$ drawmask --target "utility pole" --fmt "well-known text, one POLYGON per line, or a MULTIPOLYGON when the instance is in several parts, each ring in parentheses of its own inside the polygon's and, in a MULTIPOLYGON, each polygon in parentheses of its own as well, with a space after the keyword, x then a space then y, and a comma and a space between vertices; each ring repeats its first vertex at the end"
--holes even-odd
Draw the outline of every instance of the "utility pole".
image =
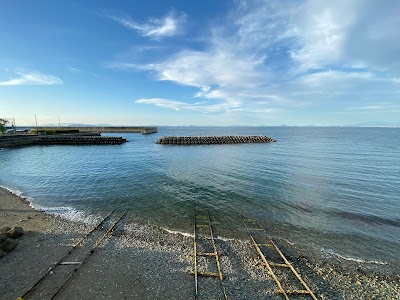
POLYGON ((60 116, 58 116, 59 122, 59 127, 61 127, 60 118, 60 116))
POLYGON ((36 134, 38 129, 37 122, 37 117, 35 113, 35 117, 36 129, 36 134))

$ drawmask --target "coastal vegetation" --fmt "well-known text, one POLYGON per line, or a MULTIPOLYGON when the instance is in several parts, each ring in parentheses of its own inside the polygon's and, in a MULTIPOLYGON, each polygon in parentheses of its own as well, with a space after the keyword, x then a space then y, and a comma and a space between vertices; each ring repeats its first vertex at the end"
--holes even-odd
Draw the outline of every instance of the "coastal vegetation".
POLYGON ((3 135, 4 134, 6 130, 5 126, 8 122, 7 120, 3 119, 0 118, 0 133, 3 135))

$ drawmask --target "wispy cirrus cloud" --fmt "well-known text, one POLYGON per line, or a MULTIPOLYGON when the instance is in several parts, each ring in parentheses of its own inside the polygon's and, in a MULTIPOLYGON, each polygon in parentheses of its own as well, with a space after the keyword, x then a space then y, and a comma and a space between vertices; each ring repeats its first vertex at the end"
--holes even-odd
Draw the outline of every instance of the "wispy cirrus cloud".
POLYGON ((235 6, 218 24, 205 30, 202 47, 194 49, 190 47, 170 52, 163 58, 145 63, 138 61, 115 61, 107 66, 127 71, 150 72, 156 80, 198 88, 198 92, 185 102, 158 98, 140 99, 136 102, 174 109, 188 109, 206 113, 223 111, 274 112, 292 111, 314 106, 322 107, 323 102, 328 103, 329 109, 345 110, 352 101, 360 105, 384 97, 394 102, 393 94, 397 91, 400 71, 400 64, 394 59, 400 51, 400 32, 392 29, 399 22, 395 12, 400 5, 395 2, 387 2, 383 5, 367 0, 324 2, 313 0, 298 1, 294 6, 292 1, 236 1, 235 6), (357 43, 362 43, 363 47, 357 51, 357 43), (378 32, 389 32, 389 36, 378 32), (374 29, 375 24, 381 31, 374 29), (363 25, 367 32, 362 32, 363 25))
POLYGON ((67 66, 68 71, 72 73, 81 73, 82 71, 82 70, 75 67, 69 66, 67 66))
POLYGON ((395 113, 399 113, 400 111, 400 105, 393 105, 392 103, 384 102, 378 102, 376 103, 371 103, 365 106, 354 107, 350 107, 346 108, 346 110, 351 111, 358 111, 367 113, 372 112, 384 112, 389 113, 387 112, 395 113))
POLYGON ((0 86, 10 86, 31 85, 51 85, 62 84, 63 82, 61 79, 52 75, 42 73, 37 71, 33 72, 20 71, 16 71, 15 74, 19 75, 18 76, 17 78, 14 78, 3 81, 0 81, 0 86))
POLYGON ((150 18, 147 23, 141 23, 134 20, 130 17, 125 15, 126 16, 106 15, 111 19, 128 28, 136 31, 143 36, 149 37, 155 39, 159 39, 165 37, 170 37, 179 34, 183 32, 183 26, 186 21, 186 14, 182 13, 177 13, 174 11, 170 11, 166 16, 159 18, 150 18))
POLYGON ((206 102, 202 102, 188 103, 180 101, 167 99, 157 98, 152 98, 150 99, 139 99, 134 102, 138 103, 147 104, 151 104, 160 107, 172 109, 177 111, 182 110, 190 110, 200 112, 205 112, 205 113, 225 111, 228 108, 226 104, 216 104, 210 105, 206 102))

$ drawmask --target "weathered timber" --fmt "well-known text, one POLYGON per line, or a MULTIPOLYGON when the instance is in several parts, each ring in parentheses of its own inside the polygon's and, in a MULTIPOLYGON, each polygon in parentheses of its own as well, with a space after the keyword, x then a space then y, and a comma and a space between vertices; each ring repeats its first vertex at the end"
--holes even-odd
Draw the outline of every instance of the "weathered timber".
POLYGON ((156 141, 157 144, 185 145, 208 144, 206 145, 215 144, 227 144, 248 143, 263 143, 276 142, 276 140, 270 137, 266 136, 190 136, 186 137, 166 136, 156 141))
POLYGON ((69 136, 39 136, 35 143, 37 145, 116 145, 121 144, 127 141, 127 140, 121 137, 105 137, 94 135, 96 136, 76 135, 71 135, 69 136))

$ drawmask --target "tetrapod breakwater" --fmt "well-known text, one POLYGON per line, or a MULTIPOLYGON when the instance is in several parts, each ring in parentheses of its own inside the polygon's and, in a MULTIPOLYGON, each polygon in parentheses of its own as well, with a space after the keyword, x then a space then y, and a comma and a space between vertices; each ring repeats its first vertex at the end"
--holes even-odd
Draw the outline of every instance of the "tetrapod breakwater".
POLYGON ((213 144, 227 144, 250 143, 263 143, 276 142, 276 140, 270 137, 261 135, 255 136, 187 136, 189 137, 181 136, 167 136, 160 139, 155 142, 158 144, 185 145, 200 145, 204 144, 208 145, 213 144))
POLYGON ((113 137, 107 136, 105 137, 97 135, 72 135, 68 136, 64 135, 65 136, 40 136, 35 142, 36 145, 118 145, 126 142, 127 140, 121 137, 113 137))

